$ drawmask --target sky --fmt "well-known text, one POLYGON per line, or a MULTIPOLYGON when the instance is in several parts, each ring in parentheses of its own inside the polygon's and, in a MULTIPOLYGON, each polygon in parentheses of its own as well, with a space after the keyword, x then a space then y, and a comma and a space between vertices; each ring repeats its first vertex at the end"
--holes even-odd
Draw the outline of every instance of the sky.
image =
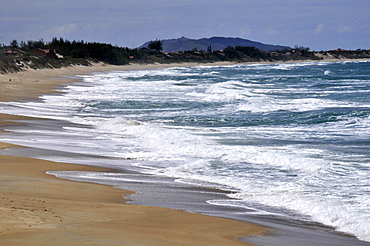
POLYGON ((43 39, 48 42, 54 37, 62 37, 69 40, 83 40, 89 42, 103 42, 124 47, 135 48, 150 40, 186 37, 196 39, 216 36, 229 37, 238 37, 269 44, 284 45, 292 47, 296 45, 308 47, 312 50, 349 49, 370 49, 370 0, 211 0, 55 0, 0 0, 0 43, 8 45, 11 40, 25 41, 43 39))

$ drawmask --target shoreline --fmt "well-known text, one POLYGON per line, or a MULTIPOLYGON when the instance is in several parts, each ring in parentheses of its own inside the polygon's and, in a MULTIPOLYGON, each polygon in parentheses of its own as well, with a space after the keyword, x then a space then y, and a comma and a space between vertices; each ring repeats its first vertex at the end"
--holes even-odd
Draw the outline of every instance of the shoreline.
MULTIPOLYGON (((9 245, 38 245, 48 243, 52 240, 55 244, 76 245, 92 244, 96 245, 123 244, 138 245, 196 245, 200 243, 204 245, 252 245, 236 238, 260 235, 266 232, 266 228, 246 222, 192 213, 166 208, 126 204, 127 199, 122 198, 134 192, 119 189, 109 186, 61 179, 45 173, 49 171, 90 171, 99 172, 103 171, 116 172, 115 170, 93 166, 59 163, 21 156, 23 147, 5 143, 0 143, 0 166, 1 170, 0 193, 2 197, 0 205, 0 242, 9 245), (17 156, 2 155, 8 148, 21 154, 17 156)), ((66 77, 101 72, 163 68, 163 64, 143 65, 115 66, 96 64, 90 67, 73 67, 51 70, 47 69, 37 70, 30 70, 17 73, 0 75, 0 101, 17 101, 37 99, 41 94, 58 93, 56 89, 77 80, 66 77)), ((0 114, 0 128, 22 124, 18 120, 34 120, 30 117, 0 114)), ((179 65, 190 66, 195 64, 180 64, 179 65)), ((173 67, 172 63, 167 67, 173 67)))
MULTIPOLYGON (((225 219, 164 208, 126 204, 122 197, 132 193, 127 191, 103 185, 60 179, 45 173, 45 171, 57 170, 92 171, 97 172, 114 170, 103 168, 53 162, 24 157, 8 156, 1 155, 0 159, 1 171, 0 244, 13 245, 57 245, 61 244, 66 245, 173 245, 177 243, 181 245, 196 245, 200 242, 204 245, 214 245, 221 241, 223 245, 246 245, 235 238, 245 235, 260 234, 265 230, 261 227, 229 219, 225 219)), ((17 146, 1 144, 1 148, 13 148, 17 146)))
POLYGON ((65 67, 57 69, 40 69, 36 70, 32 69, 28 69, 15 73, 0 73, 0 100, 1 102, 16 100, 18 101, 35 99, 44 94, 51 93, 58 93, 54 90, 58 87, 63 87, 64 84, 75 82, 76 78, 67 78, 79 75, 84 75, 93 73, 119 71, 142 70, 161 69, 165 68, 178 67, 211 66, 216 66, 239 65, 244 64, 248 65, 261 64, 284 64, 299 63, 322 62, 365 62, 370 60, 366 58, 362 59, 330 59, 326 58, 322 60, 295 60, 276 62, 264 62, 266 61, 246 63, 230 62, 199 63, 191 62, 186 63, 152 64, 132 64, 119 66, 117 65, 109 65, 102 63, 96 63, 90 66, 81 66, 65 67))
MULTIPOLYGON (((227 62, 223 63, 213 63, 209 64, 195 63, 167 64, 138 65, 118 66, 106 66, 101 64, 97 64, 91 67, 74 67, 70 68, 50 70, 47 69, 43 70, 32 70, 24 72, 13 74, 0 75, 0 101, 10 101, 10 99, 17 100, 33 100, 38 98, 42 94, 55 93, 59 93, 55 89, 62 87, 68 83, 76 81, 77 80, 66 77, 75 75, 90 74, 96 72, 122 71, 133 70, 141 70, 156 69, 170 67, 208 66, 229 65, 237 65, 243 63, 234 63, 227 62), (9 78, 13 81, 5 81, 9 78), (51 78, 59 78, 57 79, 49 79, 51 78), (14 84, 8 82, 15 82, 14 84), (15 75, 13 77, 8 77, 15 75)), ((160 213, 161 217, 166 213, 164 212, 168 210, 176 214, 178 212, 187 214, 183 215, 189 219, 188 226, 191 226, 191 231, 184 230, 184 228, 179 229, 183 236, 180 238, 172 239, 176 241, 158 241, 163 239, 159 239, 157 235, 150 235, 146 232, 141 232, 141 235, 137 237, 143 240, 150 240, 147 238, 151 237, 151 244, 147 245, 171 245, 175 242, 179 243, 182 245, 196 245, 200 243, 200 241, 202 245, 207 245, 208 242, 210 246, 211 245, 215 245, 210 242, 214 239, 209 239, 214 237, 215 240, 219 240, 219 234, 224 232, 216 232, 216 229, 208 229, 202 225, 200 230, 214 230, 209 237, 208 235, 206 240, 202 231, 196 240, 198 241, 187 242, 184 235, 190 235, 189 233, 191 233, 191 237, 193 237, 195 232, 199 232, 199 227, 197 230, 195 224, 193 224, 195 219, 192 213, 188 213, 178 210, 173 210, 165 208, 155 207, 149 207, 154 209, 148 213, 160 213), (161 212, 156 212, 155 209, 161 209, 161 212)), ((273 243, 265 245, 277 245, 275 239, 279 236, 285 237, 288 235, 283 235, 287 232, 282 228, 285 226, 275 226, 273 219, 268 219, 259 223, 265 226, 274 230, 274 237, 267 237, 261 241, 267 241, 271 240, 273 243), (279 231, 283 231, 282 235, 279 234, 279 231)), ((248 245, 241 241, 236 240, 235 238, 243 237, 246 241, 251 241, 250 238, 244 238, 249 233, 245 233, 242 235, 237 234, 237 230, 232 226, 233 230, 228 230, 231 228, 223 228, 224 231, 227 231, 228 235, 234 234, 232 235, 236 235, 231 238, 230 235, 223 245, 248 245)), ((121 194, 117 196, 116 192, 117 190, 112 187, 108 186, 104 186, 106 189, 106 194, 111 194, 110 190, 114 190, 114 194, 112 194, 118 201, 120 209, 125 209, 126 214, 126 208, 122 208, 126 206, 132 206, 134 207, 138 205, 133 205, 123 204, 124 200, 122 198, 123 195, 128 195, 133 193, 123 190, 118 190, 121 194)), ((17 116, 3 115, 0 114, 0 129, 6 124, 12 125, 17 124, 22 124, 18 122, 13 122, 22 119, 26 119, 30 120, 30 118, 21 116, 17 116), (8 119, 12 122, 1 120, 2 119, 8 119)), ((60 169, 52 169, 60 171, 65 170, 75 170, 76 167, 78 171, 79 170, 85 170, 82 168, 92 168, 88 170, 97 171, 101 170, 101 168, 82 165, 61 164, 60 169), (70 169, 62 169, 67 166, 72 168, 70 169)), ((296 233, 295 238, 300 237, 304 238, 304 235, 310 235, 305 231, 301 233, 297 227, 296 229, 294 225, 290 228, 285 230, 289 231, 292 234, 296 233)), ((266 229, 259 226, 248 224, 258 231, 251 235, 262 235, 266 233, 266 229)), ((142 229, 146 228, 145 224, 148 218, 143 218, 143 221, 141 225, 138 224, 136 228, 137 231, 132 230, 131 233, 138 234, 142 229)), ((173 226, 162 231, 163 235, 167 238, 169 234, 174 233, 173 230, 176 230, 175 234, 180 232, 173 226)), ((4 158, 8 161, 13 163, 17 162, 17 158, 21 158, 20 162, 21 161, 29 160, 24 157, 12 157, 6 156, 4 158)), ((46 233, 45 228, 36 230, 45 230, 42 234, 39 239, 43 237, 51 237, 53 233, 51 232, 61 228, 58 227, 57 229, 53 229, 46 233)), ((52 171, 47 169, 41 171, 43 177, 37 177, 42 178, 43 182, 48 182, 45 180, 48 180, 47 176, 54 176, 45 174, 45 171, 52 171)), ((116 236, 113 234, 122 233, 122 231, 116 231, 108 236, 103 240, 113 240, 116 236)), ((2 145, 8 148, 16 148, 20 153, 22 149, 18 147, 0 143, 0 149, 2 145)), ((221 219, 217 217, 209 217, 209 219, 213 221, 210 226, 214 223, 220 223, 224 225, 222 221, 221 222, 211 219, 221 219)), ((238 223, 243 223, 238 216, 234 216, 234 220, 230 220, 238 223)), ((53 178, 58 180, 65 185, 64 182, 75 182, 76 185, 76 181, 71 181, 57 178, 53 178)), ((117 201, 113 202, 109 201, 103 204, 106 205, 117 205, 117 201)), ((16 179, 18 174, 22 170, 17 170, 11 175, 16 179)), ((94 189, 92 186, 95 186, 95 184, 88 183, 84 183, 78 182, 88 186, 93 185, 89 188, 85 189, 94 189)), ((92 235, 84 234, 84 240, 88 240, 89 237, 95 236, 94 233, 92 235)), ((104 222, 109 224, 120 223, 114 220, 111 220, 104 222)), ((94 225, 94 229, 101 231, 99 227, 94 225)), ((3 163, 3 157, 4 156, 0 156, 0 163, 3 163)), ((25 233, 23 229, 15 233, 25 233)), ((295 63, 308 62, 312 62, 310 61, 298 61, 295 63)), ((331 61, 326 61, 312 61, 315 62, 333 62, 331 61)), ((0 233, 0 242, 2 242, 2 233, 0 233)), ((77 201, 71 199, 76 203, 82 202, 77 199, 77 201)), ((243 220, 250 221, 255 221, 250 219, 246 218, 243 220)), ((35 237, 32 235, 26 235, 28 241, 28 237, 35 237)), ((172 219, 176 220, 174 215, 171 214, 172 219)), ((0 222, 0 232, 2 232, 2 226, 0 222)), ((338 62, 342 62, 345 60, 334 60, 338 62)), ((71 223, 78 224, 78 220, 71 223)), ((14 240, 10 236, 7 240, 14 240)), ((200 219, 202 224, 205 218, 200 219)), ((238 224, 238 226, 244 227, 245 225, 238 224)), ((346 245, 345 243, 343 244, 332 244, 335 245, 346 245)), ((37 160, 35 162, 43 162, 45 161, 37 160)), ((97 216, 99 221, 103 218, 97 216)), ((159 229, 157 223, 154 227, 159 229)), ((215 243, 220 245, 220 240, 215 243)), ((114 214, 113 216, 118 217, 119 215, 114 214)), ((59 163, 49 164, 52 165, 56 165, 59 163)), ((0 187, 0 192, 3 193, 3 191, 0 187)), ((59 214, 66 211, 59 211, 59 214)), ((106 170, 112 172, 116 170, 106 170)), ((217 216, 217 212, 216 214, 212 214, 213 216, 217 216)), ((73 234, 67 234, 69 235, 76 236, 73 234)), ((122 239, 114 239, 115 240, 124 240, 122 239)), ((7 212, 15 212, 7 210, 7 212)), ((257 237, 265 238, 265 237, 257 236, 257 237)), ((257 239, 256 243, 260 243, 257 239)), ((122 243, 124 241, 116 241, 122 243)), ((30 173, 34 170, 29 170, 30 173)), ((135 211, 136 215, 139 212, 135 211)), ((28 158, 31 160, 34 160, 32 158, 28 158)), ((97 185, 102 187, 104 185, 97 185)), ((13 203, 15 198, 13 196, 13 203)), ((2 208, 0 204, 0 211, 2 208)), ((108 210, 111 211, 113 214, 113 210, 108 210)), ((255 64, 254 62, 249 64, 255 64)), ((22 207, 22 204, 18 205, 22 207)), ((34 245, 33 243, 28 245, 34 245)), ((14 204, 9 204, 9 206, 14 204)), ((65 199, 63 199, 65 203, 65 199)), ((60 227, 62 226, 60 223, 60 227)), ((109 230, 113 230, 112 228, 109 230)), ((96 241, 89 241, 92 242, 96 241)))
POLYGON ((178 67, 211 66, 216 66, 239 65, 244 64, 248 65, 261 64, 284 64, 299 63, 322 62, 365 62, 370 60, 366 58, 362 59, 330 59, 326 58, 322 60, 295 60, 276 62, 264 62, 266 61, 246 63, 230 62, 199 63, 191 62, 186 63, 152 64, 132 64, 119 66, 117 65, 109 65, 102 63, 96 63, 90 66, 81 66, 65 67, 57 69, 40 69, 36 70, 32 69, 28 69, 15 73, 0 73, 0 101, 4 102, 14 100, 29 100, 38 98, 41 95, 49 93, 58 93, 54 90, 58 87, 63 87, 64 84, 70 83, 76 81, 76 78, 67 78, 77 75, 84 75, 93 73, 119 71, 142 70, 161 69, 165 68, 178 67))

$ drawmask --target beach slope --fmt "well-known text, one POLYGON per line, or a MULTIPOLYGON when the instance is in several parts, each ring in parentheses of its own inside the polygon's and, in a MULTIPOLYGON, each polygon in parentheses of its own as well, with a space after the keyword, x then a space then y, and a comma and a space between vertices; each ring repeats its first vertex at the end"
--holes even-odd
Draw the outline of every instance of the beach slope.
MULTIPOLYGON (((1 155, 6 149, 13 148, 22 153, 23 147, 0 142, 0 245, 249 245, 236 238, 266 233, 266 229, 260 226, 234 220, 214 217, 165 208, 125 204, 124 196, 133 193, 103 185, 62 180, 45 173, 56 170, 92 171, 99 172, 106 171, 115 172, 104 168, 60 163, 24 157, 1 155)), ((94 72, 137 69, 155 68, 155 66, 129 66, 121 67, 98 64, 91 67, 83 67, 65 68, 53 70, 33 70, 12 74, 0 75, 0 101, 14 101, 36 99, 39 95, 47 93, 55 93, 55 89, 66 83, 73 82, 71 78, 55 79, 49 79, 94 72)), ((20 124, 16 120, 22 120, 26 117, 0 114, 0 130, 11 124, 20 124)))

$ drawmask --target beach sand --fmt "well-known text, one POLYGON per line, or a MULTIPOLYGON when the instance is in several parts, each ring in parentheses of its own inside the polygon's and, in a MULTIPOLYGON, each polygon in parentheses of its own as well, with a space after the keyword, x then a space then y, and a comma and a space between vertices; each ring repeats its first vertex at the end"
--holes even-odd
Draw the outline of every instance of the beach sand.
MULTIPOLYGON (((114 188, 109 186, 58 179, 45 171, 62 170, 76 171, 115 172, 105 168, 59 163, 20 156, 0 155, 0 245, 249 245, 236 238, 267 233, 267 228, 245 222, 192 213, 166 208, 126 204, 123 197, 133 192, 114 188)), ((54 90, 62 85, 73 81, 69 76, 87 74, 94 72, 112 71, 117 70, 151 69, 176 66, 176 64, 114 66, 101 64, 96 64, 90 67, 73 67, 58 69, 27 70, 23 72, 0 75, 0 101, 15 101, 37 99, 39 95, 50 93, 58 93, 54 90)), ((17 120, 33 120, 28 117, 0 114, 0 130, 8 125, 20 124, 17 120)), ((24 147, 0 142, 0 149, 11 149, 21 153, 24 147)), ((178 64, 178 66, 195 66, 190 64, 178 64)))
MULTIPOLYGON (((337 233, 332 229, 316 223, 307 224, 265 216, 252 216, 236 208, 217 206, 213 207, 204 201, 216 198, 227 199, 221 191, 216 194, 202 188, 181 189, 172 187, 158 187, 158 183, 129 184, 127 190, 117 189, 109 186, 65 180, 46 174, 46 171, 75 171, 118 172, 107 168, 60 163, 25 157, 31 152, 39 156, 40 152, 54 154, 54 150, 44 150, 13 145, 6 143, 0 143, 0 245, 252 245, 245 242, 268 246, 284 246, 289 245, 312 246, 330 245, 334 246, 363 245, 370 245, 351 236, 337 233), (160 188, 166 199, 153 197, 160 188), (135 201, 126 204, 125 196, 134 197, 135 201), (130 195, 134 193, 128 190, 136 190, 138 194, 130 195), (132 203, 148 205, 152 206, 133 205, 132 203), (200 214, 182 211, 196 211, 200 214), (195 197, 189 194, 201 194, 195 197), (171 205, 165 203, 170 200, 171 205), (148 191, 152 196, 147 196, 148 191), (176 209, 164 208, 171 207, 176 209)), ((114 66, 99 63, 89 67, 79 66, 57 69, 28 70, 23 72, 7 74, 0 74, 0 101, 36 100, 40 95, 51 93, 60 93, 56 89, 64 85, 75 81, 72 76, 100 72, 164 68, 169 67, 186 67, 202 65, 231 65, 236 63, 224 63, 202 64, 193 63, 114 66)), ((4 114, 0 113, 0 134, 12 134, 1 129, 30 126, 34 122, 39 125, 40 119, 4 114)), ((67 122, 55 122, 50 123, 63 124, 67 122)), ((50 124, 43 119, 43 124, 50 124)), ((341 62, 346 60, 332 60, 341 62)))

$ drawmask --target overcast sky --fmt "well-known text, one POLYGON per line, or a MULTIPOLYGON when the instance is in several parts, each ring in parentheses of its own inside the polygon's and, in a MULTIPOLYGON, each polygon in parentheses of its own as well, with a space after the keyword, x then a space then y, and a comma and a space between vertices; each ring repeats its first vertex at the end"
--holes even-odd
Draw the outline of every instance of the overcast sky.
POLYGON ((217 36, 244 38, 265 43, 292 46, 297 45, 309 47, 313 50, 325 50, 337 48, 350 49, 370 49, 370 0, 364 0, 190 0, 91 0, 0 0, 0 43, 8 44, 13 38, 19 41, 36 40, 42 38, 46 41, 50 41, 52 37, 61 37, 71 40, 78 40, 102 42, 131 48, 140 46, 147 41, 158 39, 178 38, 184 36, 190 38, 199 38, 217 36))

